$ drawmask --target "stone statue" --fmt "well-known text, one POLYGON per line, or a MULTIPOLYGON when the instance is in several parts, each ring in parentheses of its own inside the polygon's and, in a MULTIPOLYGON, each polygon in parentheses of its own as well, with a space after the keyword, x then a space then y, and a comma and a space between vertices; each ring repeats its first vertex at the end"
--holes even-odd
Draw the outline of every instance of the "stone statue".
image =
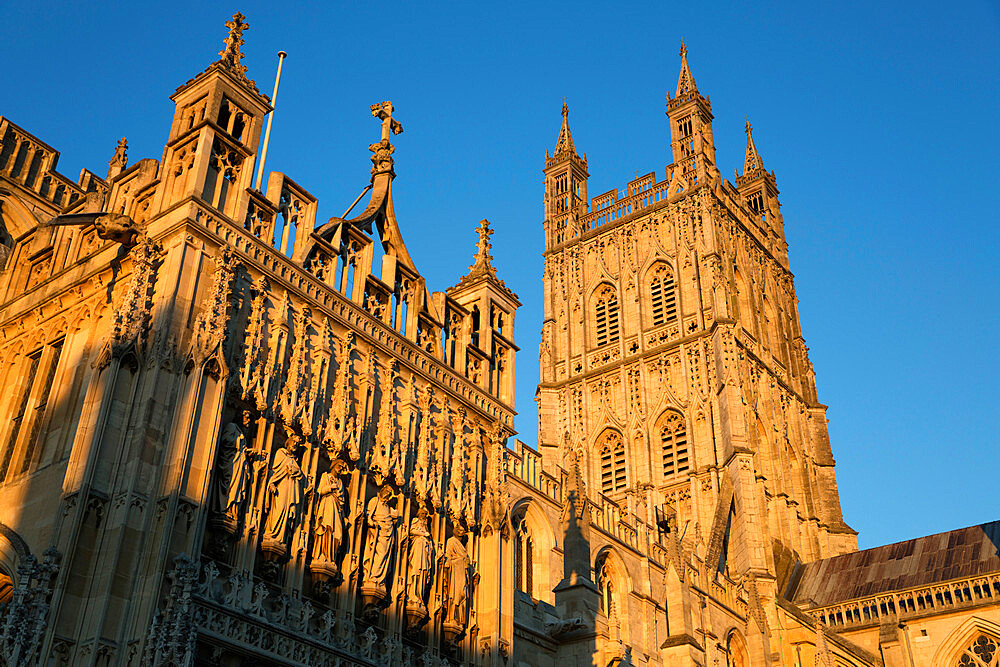
POLYGON ((221 436, 216 466, 217 474, 215 490, 213 497, 213 509, 221 518, 223 523, 231 532, 235 531, 247 493, 252 481, 253 456, 248 445, 246 433, 250 431, 253 421, 250 411, 244 411, 242 415, 242 428, 234 421, 226 425, 221 436))
POLYGON ((270 469, 269 479, 267 485, 267 519, 263 533, 262 548, 283 555, 287 553, 289 541, 301 516, 307 489, 307 479, 295 457, 295 451, 301 443, 301 438, 293 433, 289 433, 283 448, 276 451, 270 469))
POLYGON ((396 527, 399 517, 397 509, 389 504, 396 501, 391 486, 385 485, 380 488, 377 496, 369 501, 366 513, 368 533, 363 566, 365 575, 364 582, 374 584, 384 593, 390 570, 390 563, 396 538, 396 527))
POLYGON ((465 545, 462 540, 466 533, 464 526, 456 522, 454 526, 454 533, 446 542, 444 559, 445 563, 444 572, 446 589, 445 608, 445 634, 453 639, 464 631, 468 620, 468 603, 471 592, 471 580, 470 559, 465 545))
POLYGON ((317 489, 318 498, 316 507, 313 551, 312 556, 313 564, 335 564, 340 547, 343 541, 345 524, 343 511, 345 499, 343 484, 340 477, 346 472, 347 466, 342 460, 336 459, 331 466, 331 470, 321 475, 317 489))
POLYGON ((428 527, 428 510, 424 507, 420 507, 417 517, 412 519, 409 531, 409 553, 408 557, 409 573, 409 579, 408 596, 411 602, 418 602, 421 608, 426 609, 425 602, 434 564, 434 548, 428 527))

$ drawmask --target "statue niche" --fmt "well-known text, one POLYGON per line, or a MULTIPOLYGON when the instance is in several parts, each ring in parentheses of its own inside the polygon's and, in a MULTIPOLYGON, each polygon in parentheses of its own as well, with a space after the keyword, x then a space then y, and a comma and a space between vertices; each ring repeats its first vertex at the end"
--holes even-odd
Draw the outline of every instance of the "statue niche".
POLYGON ((246 434, 250 432, 253 421, 252 412, 244 410, 242 414, 242 427, 234 421, 226 425, 220 439, 216 470, 216 484, 212 495, 213 525, 230 534, 236 534, 243 511, 243 506, 252 482, 254 456, 250 448, 246 434))
POLYGON ((364 577, 362 587, 362 596, 366 605, 370 609, 381 605, 388 598, 387 585, 391 572, 391 562, 396 540, 396 525, 399 520, 399 512, 395 506, 397 498, 392 488, 388 485, 383 485, 376 496, 369 501, 366 512, 367 538, 363 563, 364 577))
POLYGON ((322 473, 316 491, 316 505, 312 554, 310 566, 314 582, 321 593, 328 593, 331 584, 336 585, 343 579, 338 565, 340 550, 345 538, 345 489, 341 478, 348 472, 347 464, 339 459, 333 459, 330 471, 322 473))
POLYGON ((302 442, 302 438, 294 432, 288 432, 284 446, 276 451, 271 465, 266 489, 267 499, 266 503, 267 515, 262 536, 261 549, 269 560, 276 561, 285 558, 288 554, 290 540, 302 516, 307 493, 309 492, 307 478, 301 469, 296 458, 296 453, 302 442))
POLYGON ((412 519, 409 529, 408 577, 406 613, 409 627, 414 630, 427 621, 428 613, 426 604, 429 587, 433 576, 434 560, 434 547, 428 526, 429 513, 426 507, 421 506, 416 517, 412 519))
POLYGON ((464 540, 467 532, 464 526, 456 521, 453 528, 453 533, 446 542, 445 553, 442 558, 444 583, 444 620, 442 628, 446 642, 453 645, 465 631, 468 621, 469 602, 471 597, 472 579, 471 563, 464 540))

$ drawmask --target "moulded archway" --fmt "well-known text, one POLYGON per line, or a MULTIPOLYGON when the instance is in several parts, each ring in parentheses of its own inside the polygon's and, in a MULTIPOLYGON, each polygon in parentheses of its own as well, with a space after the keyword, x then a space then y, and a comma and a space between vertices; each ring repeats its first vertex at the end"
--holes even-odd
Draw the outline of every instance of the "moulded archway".
POLYGON ((976 616, 972 616, 961 623, 938 648, 933 661, 933 667, 1000 667, 1000 624, 990 620, 976 616))

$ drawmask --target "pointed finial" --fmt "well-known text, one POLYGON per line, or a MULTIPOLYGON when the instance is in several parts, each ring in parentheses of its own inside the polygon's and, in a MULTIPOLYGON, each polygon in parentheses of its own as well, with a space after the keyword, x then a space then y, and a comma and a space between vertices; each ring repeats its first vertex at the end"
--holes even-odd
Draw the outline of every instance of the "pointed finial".
POLYGON ((477 246, 477 252, 474 262, 469 268, 469 276, 487 272, 491 274, 495 275, 495 271, 492 266, 491 246, 490 236, 494 233, 488 220, 484 218, 479 224, 477 228, 478 237, 477 246))
POLYGON ((242 35, 243 31, 249 29, 250 25, 245 22, 245 16, 238 11, 225 25, 230 30, 224 42, 224 49, 218 53, 222 63, 230 69, 240 74, 245 74, 247 67, 242 64, 243 54, 241 50, 244 40, 242 35))
POLYGON ((685 58, 687 53, 687 48, 682 38, 679 54, 680 57, 685 58))
POLYGON ((745 133, 749 136, 752 132, 752 127, 748 117, 746 119, 745 129, 745 133))
POLYGON ((568 116, 568 107, 567 102, 565 96, 564 98, 562 107, 562 111, 561 113, 563 118, 567 118, 568 116))

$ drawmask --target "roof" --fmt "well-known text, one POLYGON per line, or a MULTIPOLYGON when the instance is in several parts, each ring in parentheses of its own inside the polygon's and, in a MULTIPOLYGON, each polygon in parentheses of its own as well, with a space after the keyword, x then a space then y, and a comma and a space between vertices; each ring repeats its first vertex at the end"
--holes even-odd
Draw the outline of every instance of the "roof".
POLYGON ((1000 521, 987 523, 823 559, 801 565, 787 597, 795 603, 818 607, 892 591, 902 590, 957 579, 1000 571, 1000 521))

